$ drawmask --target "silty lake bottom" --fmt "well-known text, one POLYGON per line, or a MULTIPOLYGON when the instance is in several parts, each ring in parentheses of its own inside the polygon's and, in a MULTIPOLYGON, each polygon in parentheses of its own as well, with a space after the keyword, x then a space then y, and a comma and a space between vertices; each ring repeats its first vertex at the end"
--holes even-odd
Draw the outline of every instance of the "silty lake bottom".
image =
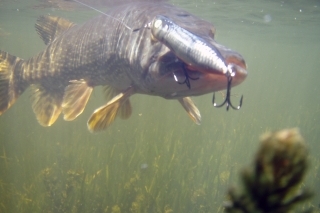
MULTIPOLYGON (((246 80, 239 86, 232 89, 232 101, 236 104, 242 94, 244 95, 243 107, 238 111, 213 108, 211 94, 193 98, 202 115, 202 123, 199 127, 192 122, 177 101, 171 101, 156 97, 136 95, 131 98, 133 110, 132 116, 127 120, 118 119, 107 131, 92 135, 87 129, 86 123, 93 110, 105 103, 101 88, 96 88, 83 114, 71 122, 65 122, 61 116, 52 127, 46 128, 39 125, 31 108, 30 90, 26 91, 7 112, 0 116, 0 212, 223 212, 222 205, 229 187, 237 183, 241 168, 250 163, 258 146, 259 137, 262 133, 285 128, 298 127, 308 145, 310 153, 310 165, 306 180, 303 184, 316 192, 320 192, 320 158, 319 154, 320 122, 320 71, 320 38, 320 1, 265 1, 261 0, 225 1, 171 1, 176 5, 216 25, 216 41, 241 53, 246 60, 249 74, 246 80)), ((35 31, 34 25, 38 16, 48 14, 64 17, 77 23, 81 23, 99 14, 92 10, 57 7, 54 3, 49 7, 42 1, 1 1, 0 2, 0 49, 25 59, 34 56, 46 47, 35 31)), ((320 195, 316 193, 312 200, 304 204, 301 208, 313 206, 315 211, 319 211, 320 195)), ((222 94, 218 92, 216 96, 222 100, 222 94)))

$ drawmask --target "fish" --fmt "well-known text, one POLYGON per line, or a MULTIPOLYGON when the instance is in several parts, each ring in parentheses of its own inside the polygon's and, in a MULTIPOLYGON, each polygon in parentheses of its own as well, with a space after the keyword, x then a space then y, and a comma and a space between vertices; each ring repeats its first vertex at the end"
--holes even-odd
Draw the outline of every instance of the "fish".
POLYGON ((226 81, 226 67, 232 66, 232 86, 238 85, 244 81, 247 75, 247 70, 244 58, 238 53, 216 42, 214 38, 216 29, 211 23, 199 18, 184 10, 167 3, 144 2, 140 3, 135 2, 114 8, 105 15, 98 16, 79 25, 61 17, 49 16, 40 16, 35 25, 36 30, 46 45, 45 49, 35 56, 25 60, 0 50, 0 115, 10 108, 21 94, 30 86, 32 87, 31 101, 33 110, 39 123, 43 126, 52 126, 62 113, 65 121, 71 121, 75 119, 83 112, 95 86, 103 86, 107 100, 106 104, 96 109, 88 120, 87 125, 90 132, 96 132, 104 130, 110 126, 116 118, 127 119, 131 116, 132 112, 130 97, 135 94, 158 96, 169 100, 173 99, 178 100, 193 121, 197 124, 201 124, 201 114, 190 97, 209 93, 226 89, 228 85, 226 81), (150 27, 150 23, 154 23, 162 17, 163 22, 175 26, 168 31, 176 38, 166 37, 162 39, 150 27), (182 48, 179 52, 177 44, 184 40, 183 35, 192 38, 186 45, 193 45, 190 42, 200 42, 203 48, 182 48), (213 66, 206 68, 201 61, 208 51, 216 57, 210 59, 213 66), (191 84, 187 87, 176 81, 188 77, 191 84))

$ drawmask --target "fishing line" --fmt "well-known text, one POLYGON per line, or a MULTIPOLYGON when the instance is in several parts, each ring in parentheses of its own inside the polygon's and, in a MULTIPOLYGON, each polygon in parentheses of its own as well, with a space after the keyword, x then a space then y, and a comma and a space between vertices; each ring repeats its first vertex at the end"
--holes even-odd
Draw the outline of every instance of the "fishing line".
POLYGON ((125 23, 118 19, 113 17, 112 16, 101 11, 95 8, 88 5, 77 0, 70 0, 73 1, 87 7, 100 13, 113 19, 124 25, 127 29, 135 31, 136 30, 134 30, 127 25, 125 23))

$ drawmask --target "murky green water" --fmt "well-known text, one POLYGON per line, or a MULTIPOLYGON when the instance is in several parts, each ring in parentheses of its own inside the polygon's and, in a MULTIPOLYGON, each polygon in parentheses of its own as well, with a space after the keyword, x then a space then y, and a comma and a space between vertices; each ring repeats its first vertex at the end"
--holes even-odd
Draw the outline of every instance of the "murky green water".
MULTIPOLYGON (((228 187, 237 182, 237 176, 242 166, 250 162, 258 143, 259 135, 265 131, 298 126, 309 145, 311 156, 311 164, 308 177, 305 184, 316 191, 320 191, 319 153, 320 123, 320 59, 320 1, 269 1, 259 0, 223 1, 191 1, 175 0, 173 3, 215 24, 217 31, 216 39, 221 43, 240 52, 246 59, 249 75, 245 82, 231 91, 234 95, 232 100, 237 101, 240 95, 244 95, 243 109, 237 111, 214 108, 211 103, 212 94, 194 98, 196 103, 202 114, 202 125, 194 125, 177 101, 170 101, 155 97, 136 95, 132 98, 133 114, 129 120, 117 120, 107 131, 97 134, 92 134, 87 130, 86 123, 93 110, 104 103, 103 94, 99 88, 95 90, 84 113, 73 122, 67 122, 60 118, 51 128, 45 128, 39 125, 32 111, 28 90, 0 119, 0 212, 172 212, 222 212, 221 206, 228 187)), ((68 11, 51 8, 34 8, 36 1, 0 1, 0 49, 23 58, 31 57, 43 49, 44 45, 34 30, 34 23, 39 15, 50 14, 64 17, 80 23, 96 15, 96 12, 84 10, 68 11)), ((312 202, 304 205, 319 207, 320 196, 316 195, 312 202)))

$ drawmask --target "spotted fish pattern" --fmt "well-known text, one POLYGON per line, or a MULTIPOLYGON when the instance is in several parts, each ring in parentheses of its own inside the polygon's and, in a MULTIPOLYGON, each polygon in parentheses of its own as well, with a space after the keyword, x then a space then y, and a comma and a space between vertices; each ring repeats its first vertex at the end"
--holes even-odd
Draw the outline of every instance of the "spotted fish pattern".
MULTIPOLYGON (((201 120, 200 112, 192 101, 190 96, 197 96, 224 89, 227 85, 223 69, 204 71, 188 67, 188 61, 178 56, 162 41, 155 40, 148 25, 156 17, 160 15, 167 17, 180 27, 186 30, 196 38, 211 45, 214 49, 219 51, 220 56, 219 60, 223 60, 226 65, 231 64, 236 67, 232 87, 243 82, 247 74, 245 61, 240 54, 214 41, 215 28, 212 24, 170 4, 160 3, 132 3, 115 8, 106 15, 99 16, 79 25, 59 17, 47 16, 39 17, 35 26, 38 33, 47 46, 43 51, 31 58, 24 60, 0 50, 0 115, 12 106, 17 98, 30 86, 32 87, 32 108, 40 124, 44 126, 52 126, 62 113, 65 120, 72 121, 82 113, 95 86, 104 86, 107 99, 106 104, 96 109, 88 121, 88 127, 91 132, 103 130, 110 126, 117 116, 125 120, 130 117, 132 110, 129 98, 134 94, 144 94, 162 97, 166 99, 175 99, 179 101, 190 117, 195 123, 200 124, 201 120), (186 73, 193 79, 190 84, 190 88, 178 83, 177 79, 184 78, 186 73)), ((193 67, 197 67, 197 61, 193 61, 193 67)))

